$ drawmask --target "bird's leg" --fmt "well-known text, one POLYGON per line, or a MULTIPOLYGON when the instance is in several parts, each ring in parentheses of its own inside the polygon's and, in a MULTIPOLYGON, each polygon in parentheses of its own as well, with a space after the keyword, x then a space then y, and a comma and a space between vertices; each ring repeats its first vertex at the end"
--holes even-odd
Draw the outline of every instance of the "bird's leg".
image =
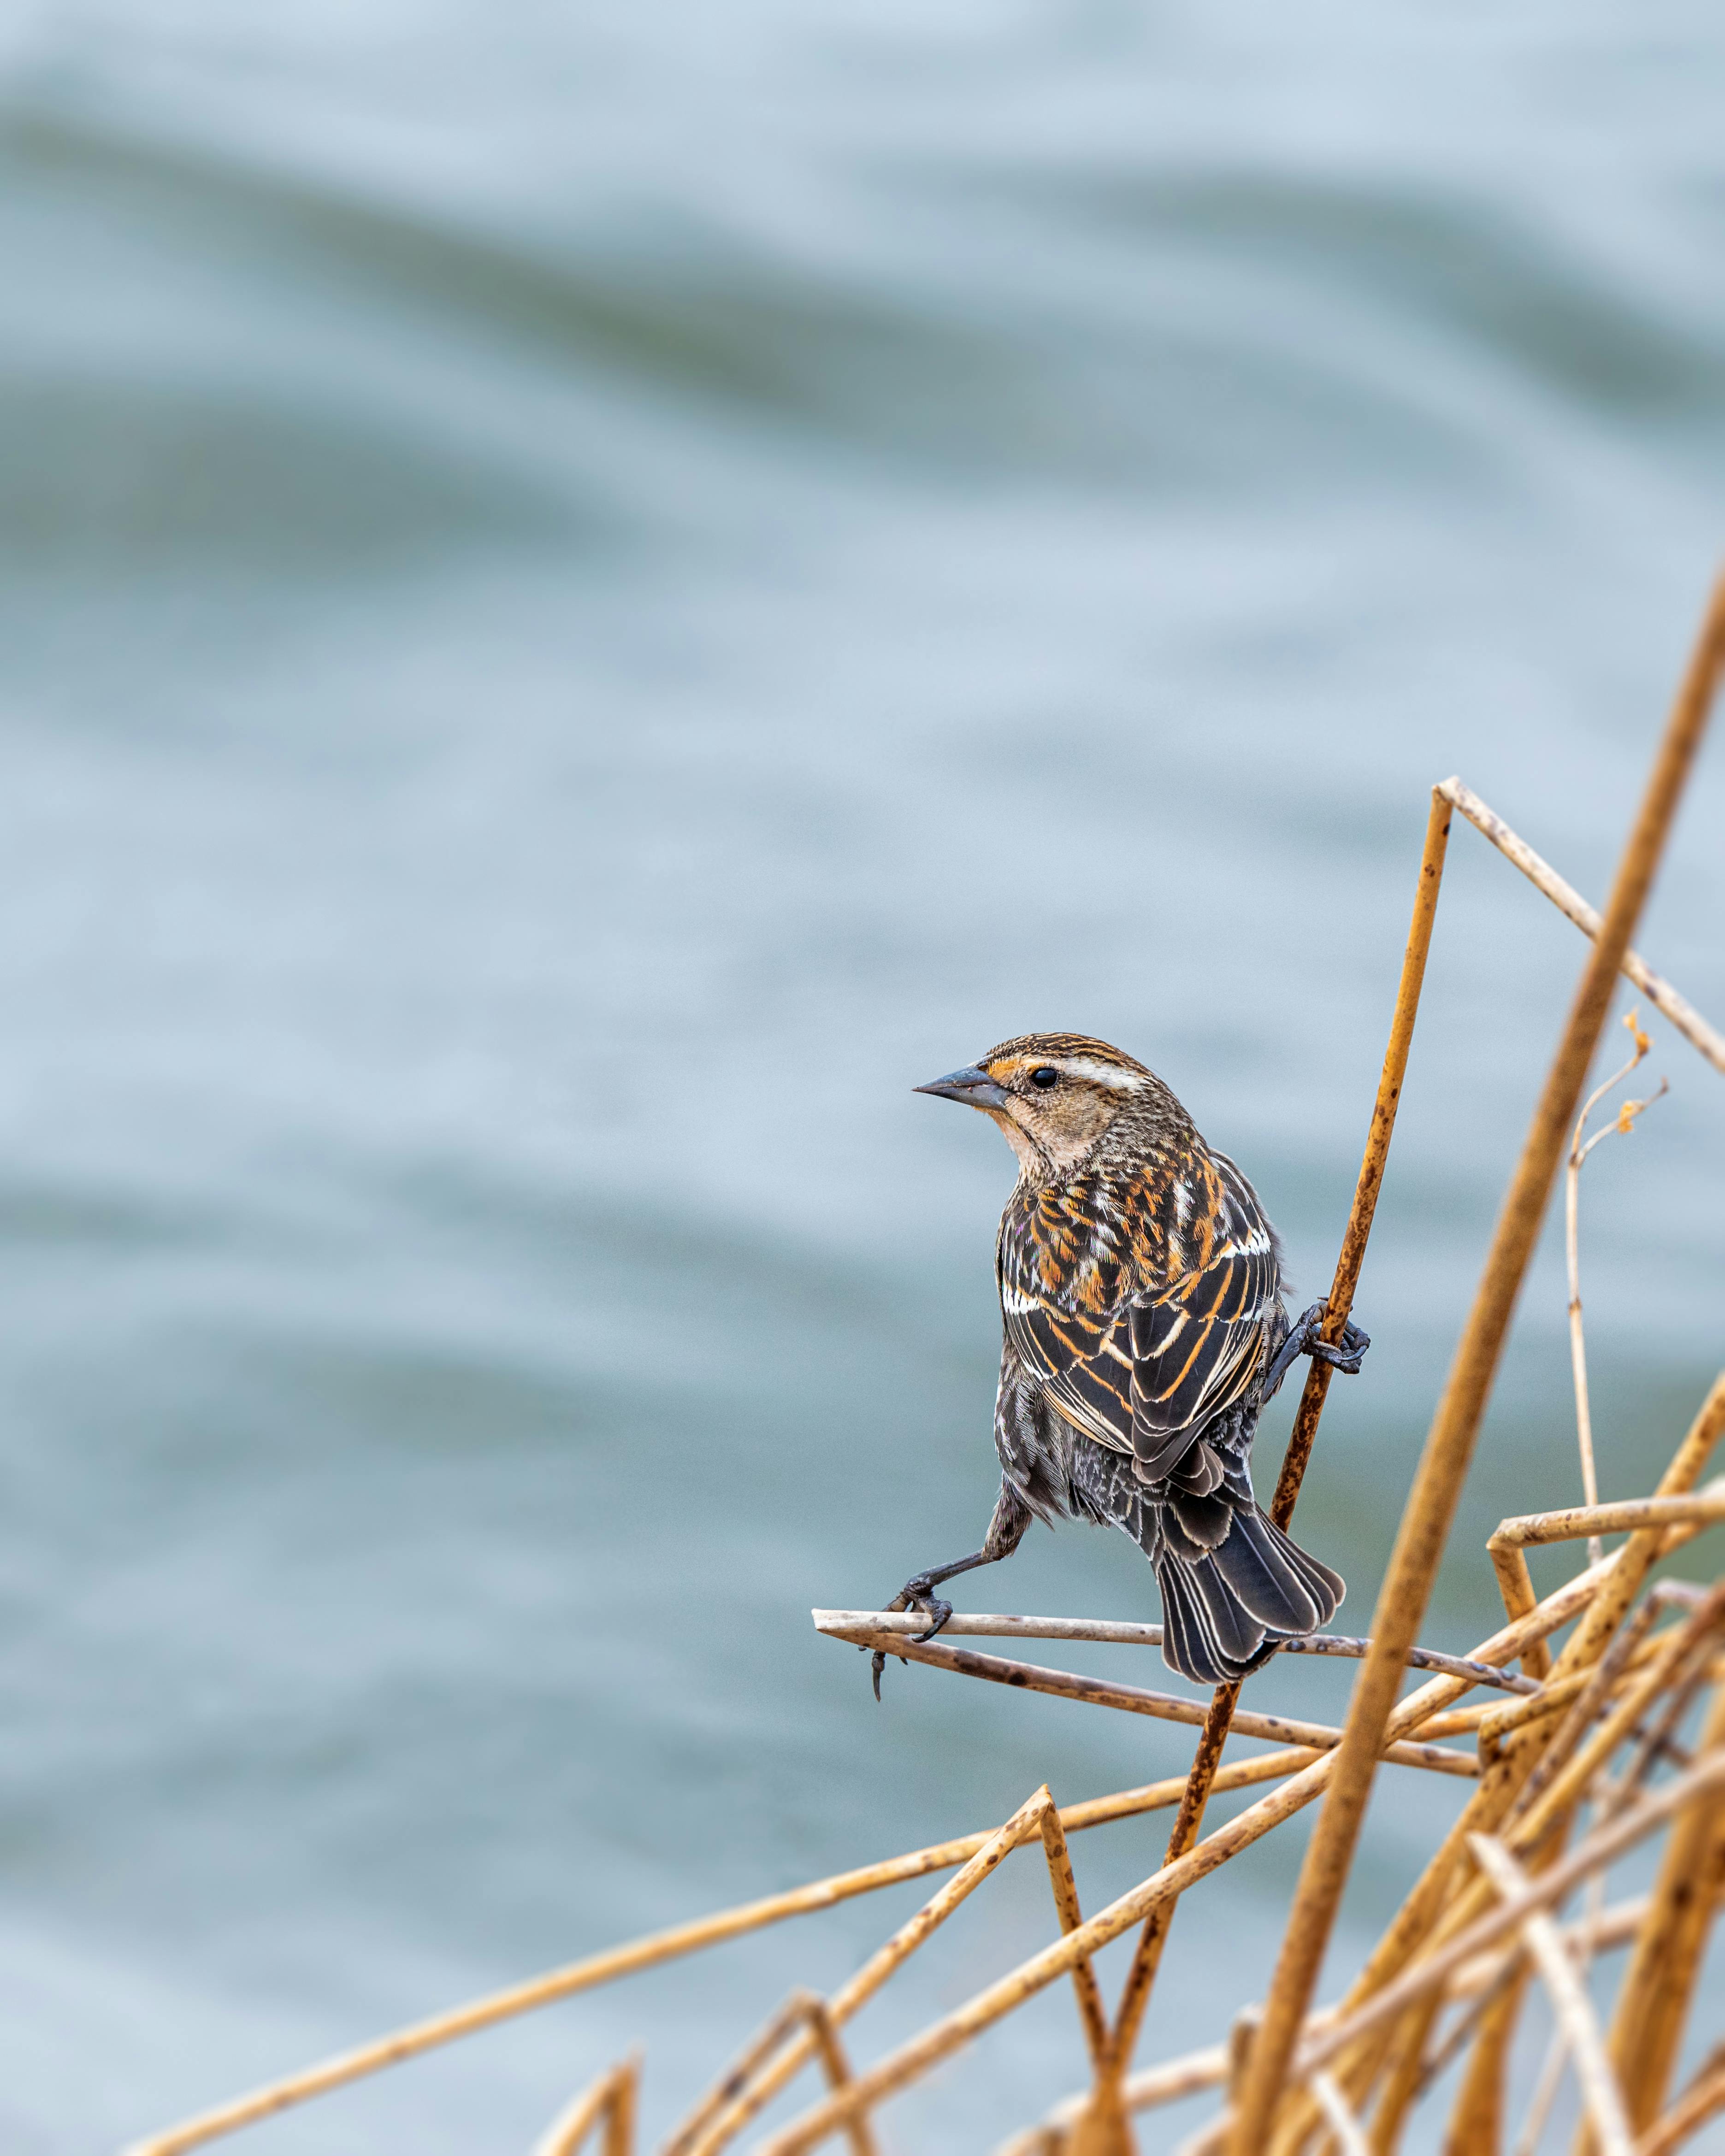
MULTIPOLYGON (((1004 1481, 983 1548, 969 1556, 923 1571, 907 1581, 888 1608, 893 1614, 915 1608, 932 1620, 927 1631, 912 1636, 920 1645, 935 1637, 953 1614, 952 1604, 936 1595, 933 1589, 948 1579, 1008 1557, 1016 1549, 1034 1516, 1009 1482, 1004 1481)), ((880 1679, 886 1661, 884 1650, 875 1650, 871 1658, 871 1675, 875 1700, 880 1700, 880 1679)))
POLYGON ((1321 1301, 1309 1307, 1292 1326, 1266 1374, 1260 1399, 1267 1401, 1278 1389, 1292 1362, 1303 1353, 1345 1374, 1358 1374, 1371 1342, 1369 1336, 1349 1320, 1344 1323, 1343 1341, 1335 1346, 1322 1339, 1319 1330, 1327 1312, 1327 1303, 1321 1301))

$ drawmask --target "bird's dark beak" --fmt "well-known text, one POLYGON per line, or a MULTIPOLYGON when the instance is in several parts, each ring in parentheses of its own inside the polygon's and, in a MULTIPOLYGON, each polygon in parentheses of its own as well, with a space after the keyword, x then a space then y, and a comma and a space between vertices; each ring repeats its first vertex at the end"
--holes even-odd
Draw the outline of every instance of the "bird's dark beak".
POLYGON ((983 1111, 1004 1106, 1008 1096, 1003 1089, 982 1068, 973 1065, 960 1069, 947 1075, 913 1089, 919 1092, 955 1101, 983 1111))

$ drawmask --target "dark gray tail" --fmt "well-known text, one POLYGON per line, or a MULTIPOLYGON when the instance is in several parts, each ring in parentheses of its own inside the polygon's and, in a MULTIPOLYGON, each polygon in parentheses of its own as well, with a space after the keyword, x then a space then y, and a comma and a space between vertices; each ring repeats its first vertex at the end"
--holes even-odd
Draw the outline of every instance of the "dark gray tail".
POLYGON ((1214 1686, 1241 1678, 1268 1661, 1282 1639, 1317 1631, 1328 1622, 1343 1598, 1346 1584, 1338 1574, 1298 1548, 1254 1502, 1204 1502, 1201 1507, 1178 1500, 1163 1509, 1155 1558, 1164 1617, 1163 1659, 1173 1670, 1194 1681, 1214 1686))

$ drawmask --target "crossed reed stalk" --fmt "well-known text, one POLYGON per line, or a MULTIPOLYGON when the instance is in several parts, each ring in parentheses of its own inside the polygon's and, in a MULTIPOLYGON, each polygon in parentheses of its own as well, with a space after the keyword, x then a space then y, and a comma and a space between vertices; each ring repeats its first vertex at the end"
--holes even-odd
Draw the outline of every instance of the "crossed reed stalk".
MULTIPOLYGON (((1670 2094, 1704 1949, 1725 1886, 1725 1587, 1651 1578, 1659 1563, 1725 1517, 1725 1481, 1701 1479, 1725 1426, 1722 1371, 1649 1497, 1599 1502, 1579 1286, 1578 1180, 1589 1152, 1651 1103, 1626 1102, 1589 1138, 1587 1120, 1647 1052, 1635 1015, 1632 1058, 1580 1105, 1620 973, 1722 1074, 1725 1039, 1630 947, 1725 664, 1725 582, 1715 590, 1602 916, 1456 778, 1435 788, 1394 1019, 1361 1170, 1329 1296, 1326 1337, 1339 1341, 1363 1262, 1401 1095, 1454 814, 1461 813, 1593 942, 1420 1463, 1368 1637, 1293 1643, 1361 1662, 1343 1727, 1240 1708, 1238 1685, 1204 1702, 1014 1661, 954 1644, 966 1636, 1152 1644, 1159 1627, 1079 1620, 960 1615, 926 1645, 907 1636, 921 1620, 852 1610, 814 1613, 824 1633, 957 1674, 1200 1727, 1189 1774, 1061 1809, 1042 1786, 1005 1823, 633 1941, 394 2032, 136 2143, 126 2156, 174 2156, 531 2010, 802 1914, 942 1871, 953 1876, 829 1998, 796 1989, 664 2143, 663 2156, 719 2156, 810 2066, 827 2092, 758 2146, 765 2156, 798 2156, 835 2140, 875 2156, 876 2110, 1055 1982, 1071 1982, 1090 2085, 1012 2140, 1000 2156, 1128 2156, 1138 2115, 1209 2089, 1224 2105, 1183 2156, 1389 2156, 1422 2098, 1453 2080, 1445 2151, 1491 2156, 1505 2148, 1507 2067, 1531 1983, 1548 1994, 1555 2030, 1512 2156, 1541 2148, 1563 2078, 1573 2071, 1584 2115, 1574 2156, 1667 2156, 1725 2108, 1725 2042, 1670 2094), (1518 1293, 1559 1168, 1566 1161, 1571 1341, 1584 1505, 1505 1519, 1487 1543, 1506 1622, 1465 1657, 1416 1645, 1518 1293), (1180 1897, 1312 1803, 1321 1805, 1266 1999, 1240 2013, 1225 2041, 1144 2070, 1132 2065, 1180 1897), (842 2034, 854 2017, 1019 1847, 1040 1847, 1060 1933, 1053 1943, 860 2072, 842 2034), (1462 1810, 1341 2000, 1320 2010, 1312 1998, 1379 1762, 1470 1781, 1462 1810), (1074 1834, 1165 1808, 1175 1814, 1163 1866, 1095 1916, 1083 1917, 1068 1841, 1074 1834), (1542 1598, 1533 1588, 1528 1548, 1584 1543, 1586 1567, 1542 1598), (1608 1874, 1628 1852, 1662 1836, 1652 1889, 1612 1903, 1608 1874), (1100 1948, 1137 1930, 1136 1948, 1111 2015, 1093 1964, 1100 1948), (1596 2012, 1589 1978, 1604 1955, 1628 1950, 1608 2022, 1596 2012), (1275 1785, 1205 1837, 1212 1796, 1275 1785), (1276 1748, 1224 1759, 1234 1737, 1276 1748), (1586 1907, 1566 1922, 1562 1907, 1579 1889, 1586 1907)), ((601 2134, 603 2156, 634 2156, 641 2066, 636 2055, 582 2090, 542 2136, 534 2156, 572 2156, 601 2134)), ((1312 1455, 1332 1373, 1312 1363, 1271 1508, 1286 1527, 1312 1455)))

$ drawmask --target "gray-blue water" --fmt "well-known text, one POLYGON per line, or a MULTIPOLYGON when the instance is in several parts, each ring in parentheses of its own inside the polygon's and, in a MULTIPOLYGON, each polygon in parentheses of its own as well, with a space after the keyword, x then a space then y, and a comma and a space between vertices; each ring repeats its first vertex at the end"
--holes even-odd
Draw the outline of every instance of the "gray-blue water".
MULTIPOLYGON (((1001 1818, 1045 1777, 1065 1801, 1179 1769, 1188 1732, 894 1667, 877 1710, 859 1656, 811 1635, 809 1605, 880 1601, 915 1567, 973 1546, 992 1501, 993 1226, 1012 1163, 988 1126, 908 1089, 1021 1029, 1094 1030, 1151 1060, 1259 1183, 1311 1295, 1327 1281, 1366 1127, 1432 781, 1456 770, 1598 900, 1725 536, 1725 27, 1707 6, 791 8, 91 1, 0 16, 0 1201, 4 1528, 0 1537, 0 2120, 16 2151, 91 2152, 379 2029, 654 1926, 1001 1818)), ((1477 836, 1458 824, 1402 1122, 1359 1304, 1378 1346, 1333 1400, 1302 1507, 1303 1538, 1349 1571, 1359 1630, 1583 944, 1477 836)), ((260 2151, 523 2150, 572 2087, 639 2039, 660 2128, 793 1982, 833 1984, 915 1903, 910 1889, 563 2006, 256 2133, 260 2151)), ((1605 1493, 1645 1490, 1721 1358, 1722 1082, 1661 1024, 1667 1099, 1587 1169, 1584 1260, 1605 1493)), ((1491 1625, 1490 1523, 1576 1493, 1559 1261, 1548 1239, 1428 1633, 1459 1645, 1491 1625)), ((1217 1877, 1179 1917, 1142 2056, 1212 2041, 1263 1984, 1300 1850, 1291 1830, 1217 1877)), ((983 2149, 1075 2084, 1081 2054, 1062 1993, 886 2115, 889 2147, 983 2149)), ((1706 1011, 1725 1014, 1725 754, 1702 763, 1640 943, 1706 1011)), ((1028 1857, 973 1902, 851 2032, 865 2059, 1043 1942, 1052 1917, 1028 1857)), ((1150 1577, 1124 1539, 1071 1529, 969 1585, 968 1607, 1153 1614, 1150 1577)), ((1333 1990, 1459 1792, 1387 1775, 1328 1974, 1333 1990)), ((1153 1867, 1166 1817, 1098 1831, 1076 1845, 1089 1907, 1153 1867)), ((1260 1677, 1263 1699, 1338 1716, 1348 1669, 1260 1677)))

